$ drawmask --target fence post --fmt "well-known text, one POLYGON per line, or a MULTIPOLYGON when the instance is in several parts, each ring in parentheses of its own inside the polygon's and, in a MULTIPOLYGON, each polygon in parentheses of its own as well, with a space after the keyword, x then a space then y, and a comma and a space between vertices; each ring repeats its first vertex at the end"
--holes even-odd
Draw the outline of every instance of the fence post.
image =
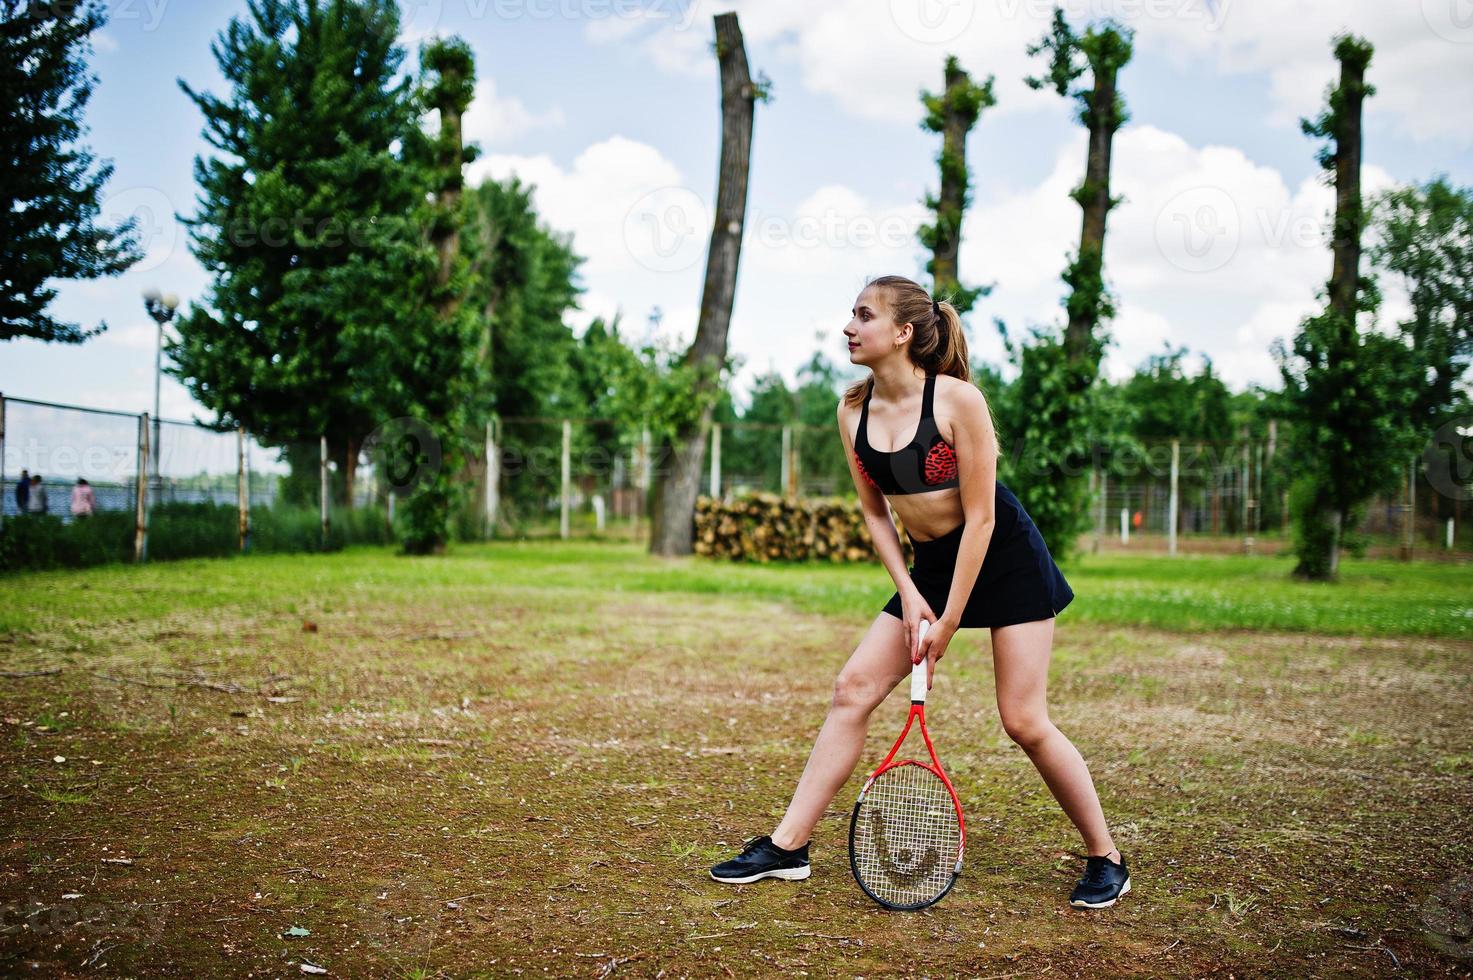
POLYGON ((802 430, 801 426, 790 426, 789 450, 790 460, 788 471, 789 477, 787 488, 788 495, 796 499, 800 495, 802 430))
POLYGON ((639 517, 646 511, 648 504, 649 488, 651 473, 651 450, 652 436, 647 423, 641 428, 640 454, 638 478, 640 490, 639 509, 634 526, 636 538, 639 534, 640 522, 639 517))
POLYGON ((566 418, 562 421, 561 475, 560 536, 564 541, 570 537, 570 494, 571 468, 570 464, 571 444, 571 421, 566 418))
POLYGON ((1255 535, 1257 530, 1262 526, 1263 494, 1262 488, 1264 460, 1264 448, 1261 443, 1254 446, 1254 508, 1252 524, 1255 535))
POLYGON ((246 460, 245 435, 243 427, 237 425, 238 459, 238 549, 243 553, 246 549, 249 527, 249 508, 246 460))
MULTIPOLYGON (((1088 488, 1091 501, 1096 499, 1097 486, 1099 481, 1099 469, 1097 463, 1093 462, 1089 475, 1088 488)), ((1100 546, 1098 521, 1096 519, 1093 529, 1091 549, 1092 553, 1098 554, 1100 546)))
POLYGON ((1096 524, 1098 540, 1102 541, 1106 525, 1108 485, 1108 469, 1100 468, 1100 495, 1097 510, 1097 519, 1096 524))
MULTIPOLYGON (((711 427, 711 500, 720 500, 722 496, 722 423, 718 422, 711 427)), ((0 441, 0 448, 5 445, 0 441)))
POLYGON ((148 515, 147 494, 148 472, 150 460, 149 433, 149 414, 145 411, 139 417, 135 512, 135 562, 143 562, 147 560, 147 519, 148 515))
POLYGON ((1173 438, 1170 474, 1170 483, 1168 507, 1168 555, 1176 556, 1178 547, 1177 533, 1179 506, 1179 440, 1173 438))
POLYGON ((486 421, 485 463, 486 481, 485 512, 487 524, 487 537, 494 537, 499 505, 499 452, 495 427, 498 418, 494 416, 486 421))
POLYGON ((1242 527, 1245 538, 1244 545, 1246 554, 1251 556, 1254 552, 1254 537, 1251 523, 1255 504, 1251 492, 1252 487, 1249 444, 1245 443, 1242 450, 1241 491, 1243 499, 1242 512, 1242 527))
POLYGON ((328 469, 328 453, 326 436, 322 435, 320 439, 320 459, 319 463, 320 503, 321 549, 327 551, 330 529, 329 496, 330 483, 328 469))
POLYGON ((1120 536, 1122 544, 1128 544, 1129 538, 1129 506, 1121 508, 1119 512, 1120 524, 1120 536))
POLYGON ((785 424, 781 429, 780 476, 779 494, 786 494, 789 476, 789 466, 790 462, 789 455, 791 437, 789 427, 785 424))
POLYGON ((1414 550, 1415 526, 1415 491, 1416 459, 1414 458, 1408 466, 1407 495, 1408 500, 1404 522, 1404 560, 1412 561, 1414 550))

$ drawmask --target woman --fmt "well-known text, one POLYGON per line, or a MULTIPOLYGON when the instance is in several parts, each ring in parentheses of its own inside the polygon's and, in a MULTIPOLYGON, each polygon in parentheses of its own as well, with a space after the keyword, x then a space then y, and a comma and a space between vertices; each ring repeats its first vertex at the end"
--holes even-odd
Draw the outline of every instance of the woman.
POLYGON ((773 832, 749 842, 739 855, 710 869, 715 880, 741 884, 767 877, 798 880, 809 877, 808 840, 817 821, 851 774, 862 751, 870 713, 923 657, 931 677, 957 628, 990 627, 1000 716, 1006 732, 1025 751, 1085 841, 1086 869, 1069 898, 1075 908, 1107 908, 1130 889, 1128 870, 1110 835, 1087 768, 1078 750, 1049 720, 1044 696, 1055 616, 1074 596, 1038 531, 1011 490, 995 480, 998 446, 989 406, 970 380, 965 340, 957 311, 948 303, 935 303, 919 284, 898 275, 872 280, 859 295, 846 331, 851 362, 868 367, 872 374, 847 390, 836 411, 843 446, 876 551, 898 587, 838 675, 830 709, 785 816, 773 832), (915 562, 908 571, 889 507, 893 505, 914 544, 915 562), (916 643, 922 618, 931 624, 924 638, 916 643))

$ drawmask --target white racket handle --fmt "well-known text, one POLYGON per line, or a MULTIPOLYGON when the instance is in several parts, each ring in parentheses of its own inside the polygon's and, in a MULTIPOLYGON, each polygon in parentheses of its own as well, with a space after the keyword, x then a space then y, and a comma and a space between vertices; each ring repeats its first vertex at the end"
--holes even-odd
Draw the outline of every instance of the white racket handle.
MULTIPOLYGON (((927 684, 928 658, 922 657, 919 663, 913 665, 911 677, 911 703, 924 703, 927 695, 927 684)), ((923 640, 930 625, 928 621, 923 619, 919 621, 917 644, 923 640)))

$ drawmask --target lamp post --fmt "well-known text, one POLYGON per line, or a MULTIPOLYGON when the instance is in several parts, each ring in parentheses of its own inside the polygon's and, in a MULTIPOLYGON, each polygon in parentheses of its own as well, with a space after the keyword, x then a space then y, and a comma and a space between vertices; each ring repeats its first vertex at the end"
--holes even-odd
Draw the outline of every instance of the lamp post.
POLYGON ((165 324, 174 319, 179 302, 175 294, 161 294, 155 287, 145 291, 143 295, 146 311, 155 321, 158 327, 156 347, 155 394, 152 441, 152 477, 154 488, 160 488, 160 414, 161 349, 165 324))

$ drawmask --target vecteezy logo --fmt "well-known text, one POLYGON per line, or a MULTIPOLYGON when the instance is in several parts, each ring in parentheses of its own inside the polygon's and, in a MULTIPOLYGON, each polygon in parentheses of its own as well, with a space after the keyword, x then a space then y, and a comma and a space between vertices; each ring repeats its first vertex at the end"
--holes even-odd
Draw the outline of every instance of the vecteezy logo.
POLYGON ((1200 186, 1179 192, 1166 202, 1158 214, 1155 224, 1155 237, 1160 254, 1174 266, 1188 272, 1207 272, 1220 268, 1232 259, 1238 248, 1241 236, 1241 220, 1236 203, 1226 191, 1218 187, 1200 186))
POLYGON ((1423 18, 1432 31, 1445 40, 1457 43, 1473 43, 1473 0, 1422 0, 1421 9, 1423 18))
POLYGON ((1473 416, 1464 415, 1453 418, 1436 429, 1426 445, 1423 454, 1424 469, 1429 485, 1440 494, 1453 500, 1465 500, 1473 498, 1473 416))
POLYGON ((134 273, 148 271, 159 267, 172 256, 177 239, 179 227, 171 200, 161 190, 152 187, 141 186, 124 189, 108 196, 99 206, 98 221, 106 227, 115 227, 129 220, 134 220, 134 232, 142 258, 129 269, 134 273))
POLYGON ((369 882, 370 887, 359 902, 358 924, 362 934, 387 954, 416 963, 427 957, 434 944, 446 906, 444 899, 435 895, 432 883, 411 872, 404 877, 379 877, 369 882))
POLYGON ((1461 959, 1473 958, 1473 874, 1460 873, 1424 901, 1420 911, 1426 941, 1440 952, 1461 959))
POLYGON ((379 474, 385 486, 398 497, 406 497, 420 484, 432 480, 439 471, 442 463, 442 448, 439 440, 422 420, 410 417, 399 417, 384 422, 369 434, 362 445, 362 452, 379 467, 379 474))
POLYGON ((699 261, 706 241, 705 233, 711 228, 712 218, 706 204, 689 188, 673 186, 656 189, 642 197, 627 211, 623 224, 623 234, 627 251, 643 266, 657 272, 672 272, 685 269, 699 261))
POLYGON ((930 44, 942 44, 951 42, 961 35, 972 22, 975 12, 975 3, 971 0, 890 0, 889 8, 892 21, 902 34, 918 42, 930 44))

